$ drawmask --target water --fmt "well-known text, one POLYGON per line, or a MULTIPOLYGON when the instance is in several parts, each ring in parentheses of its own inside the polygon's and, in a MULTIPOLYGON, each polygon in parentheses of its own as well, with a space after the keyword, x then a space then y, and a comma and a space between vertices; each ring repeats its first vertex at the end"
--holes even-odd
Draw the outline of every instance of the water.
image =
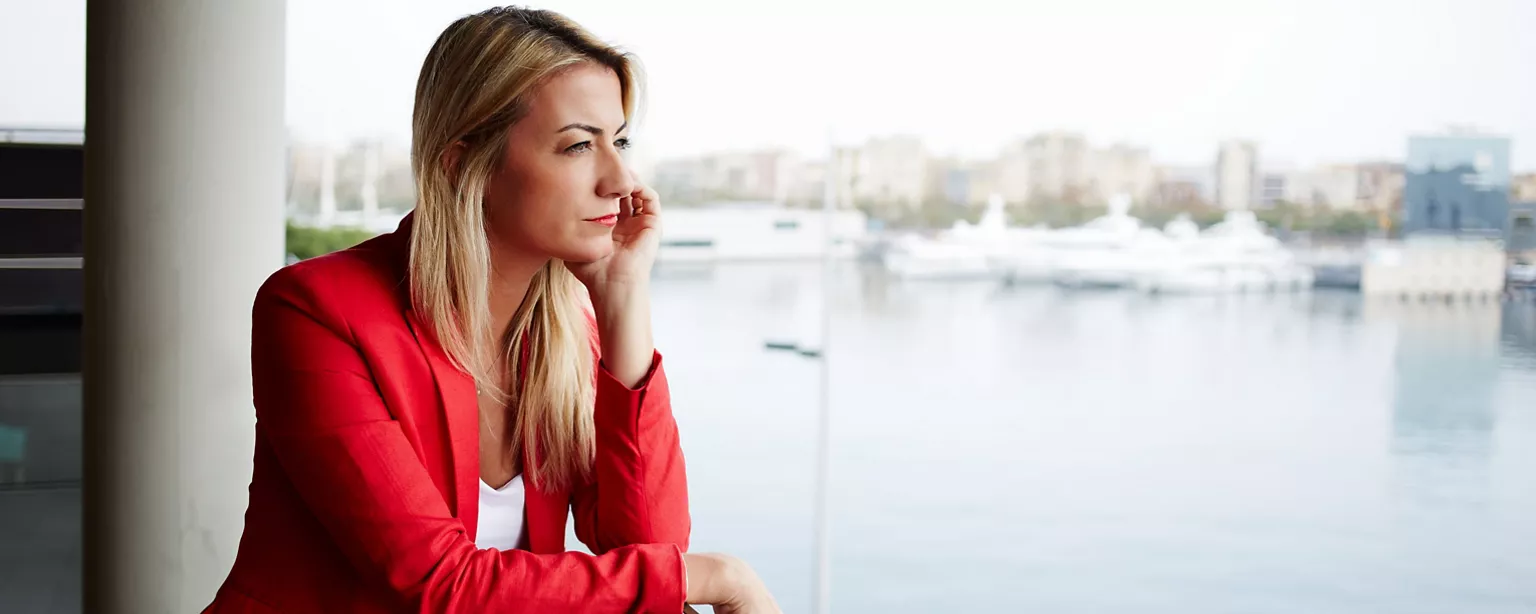
MULTIPOLYGON (((960 611, 1241 613, 1492 613, 1536 611, 1536 314, 1527 305, 1399 305, 1328 293, 1293 297, 1149 298, 1127 293, 1069 293, 1050 288, 1007 289, 983 284, 901 283, 849 268, 838 275, 830 350, 833 412, 833 609, 837 614, 960 611)), ((814 360, 763 350, 763 341, 815 334, 820 287, 814 265, 732 265, 659 271, 654 290, 658 345, 665 356, 690 471, 695 550, 737 553, 755 566, 788 612, 809 612, 813 563, 813 450, 819 371, 814 360)))

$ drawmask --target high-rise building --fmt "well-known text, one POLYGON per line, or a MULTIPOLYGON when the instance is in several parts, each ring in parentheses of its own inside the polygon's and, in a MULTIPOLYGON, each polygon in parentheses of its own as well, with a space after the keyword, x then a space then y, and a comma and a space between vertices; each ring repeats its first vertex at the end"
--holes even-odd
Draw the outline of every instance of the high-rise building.
POLYGON ((802 161, 789 167, 786 175, 789 179, 785 202, 793 206, 807 206, 817 208, 823 206, 827 197, 827 181, 834 181, 831 197, 836 208, 852 208, 854 204, 854 187, 856 180, 854 173, 857 161, 858 149, 848 147, 838 147, 825 158, 802 161))
POLYGON ((1409 138, 1404 196, 1403 230, 1407 233, 1423 232, 1480 233, 1504 235, 1508 228, 1510 187, 1510 142, 1508 138, 1461 129, 1435 134, 1413 136, 1409 138))
POLYGON ((1394 162, 1368 162, 1356 165, 1359 184, 1357 192, 1360 208, 1377 213, 1388 213, 1401 210, 1405 184, 1404 164, 1394 162))
POLYGON ((912 136, 894 136, 870 139, 858 153, 855 190, 855 195, 858 200, 886 206, 918 207, 927 193, 928 168, 928 154, 921 140, 912 136))
POLYGON ((1366 162, 1350 164, 1332 164, 1301 168, 1282 163, 1269 162, 1261 173, 1258 201, 1260 207, 1269 208, 1284 204, 1329 210, 1371 212, 1384 214, 1400 209, 1403 189, 1403 167, 1401 163, 1383 162, 1366 162))
POLYGON ((1068 132, 1049 132, 1036 135, 1027 140, 1024 146, 1025 156, 1028 161, 1027 176, 1030 200, 1043 199, 1074 203, 1080 203, 1092 197, 1092 182, 1090 172, 1090 152, 1086 138, 1080 134, 1068 132))
POLYGON ((1106 201, 1120 195, 1129 197, 1134 204, 1148 204, 1157 183, 1150 153, 1147 149, 1120 144, 1116 144, 1106 148, 1094 150, 1090 155, 1091 177, 1094 193, 1098 200, 1106 201))
POLYGON ((1287 202, 1288 190, 1292 172, 1275 170, 1266 170, 1261 174, 1259 196, 1258 202, 1262 208, 1271 208, 1281 204, 1287 202))
POLYGON ((1203 206, 1210 204, 1213 200, 1215 188, 1215 177, 1210 166, 1160 166, 1154 168, 1155 186, 1151 199, 1152 204, 1168 207, 1203 206))
POLYGON ((790 198, 800 165, 793 154, 778 150, 715 153, 699 157, 667 160, 656 163, 654 167, 653 187, 665 198, 671 199, 678 204, 695 204, 717 200, 748 200, 772 202, 783 202, 790 198))
POLYGON ((1013 204, 1025 204, 1031 199, 1031 162, 1028 141, 1020 139, 1006 146, 993 161, 973 173, 971 192, 978 200, 996 192, 1005 202, 1013 204))
POLYGON ((338 223, 387 218, 409 211, 415 206, 415 192, 408 146, 376 139, 362 139, 340 146, 323 143, 289 142, 288 207, 290 214, 309 223, 325 226, 338 223))
POLYGON ((928 177, 925 183, 924 202, 943 203, 954 205, 965 205, 986 197, 983 195, 971 195, 972 176, 975 164, 953 157, 930 159, 926 170, 928 177))
POLYGON ((1291 172, 1285 175, 1283 200, 1288 203, 1310 208, 1332 210, 1353 210, 1359 207, 1359 197, 1360 180, 1358 170, 1354 165, 1324 165, 1291 172))
POLYGON ((1215 190, 1216 203, 1224 210, 1245 210, 1253 208, 1259 197, 1260 191, 1260 178, 1258 170, 1258 157, 1256 145, 1249 141, 1231 140, 1224 142, 1219 146, 1215 168, 1216 183, 1215 190))

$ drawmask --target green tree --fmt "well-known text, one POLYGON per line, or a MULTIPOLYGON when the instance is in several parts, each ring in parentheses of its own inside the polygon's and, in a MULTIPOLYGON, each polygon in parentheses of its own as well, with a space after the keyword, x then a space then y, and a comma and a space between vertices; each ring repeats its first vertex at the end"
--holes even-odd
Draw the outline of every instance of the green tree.
POLYGON ((1097 204, 1083 204, 1064 198, 1042 197, 1033 198, 1021 206, 1009 207, 1010 223, 1018 225, 1031 226, 1042 224, 1052 228, 1061 228, 1079 225, 1105 214, 1107 207, 1097 204))
POLYGON ((348 248, 377 235, 364 229, 352 228, 317 228, 299 225, 289 222, 286 228, 286 239, 287 251, 300 259, 306 259, 348 248))
POLYGON ((978 207, 953 203, 941 200, 929 200, 924 202, 915 210, 908 209, 903 212, 901 221, 905 226, 926 229, 949 229, 958 221, 963 220, 973 224, 979 221, 982 210, 978 207))
POLYGON ((1331 235, 1345 237, 1361 237, 1379 228, 1375 219, 1363 213, 1355 211, 1343 211, 1326 214, 1326 223, 1319 229, 1331 235))

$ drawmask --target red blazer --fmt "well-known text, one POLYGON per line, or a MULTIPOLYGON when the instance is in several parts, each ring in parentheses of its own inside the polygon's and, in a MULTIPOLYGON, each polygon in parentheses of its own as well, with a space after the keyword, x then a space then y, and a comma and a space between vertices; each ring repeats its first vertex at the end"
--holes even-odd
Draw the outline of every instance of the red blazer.
POLYGON ((234 566, 205 613, 482 612, 680 612, 684 606, 684 560, 690 529, 684 462, 659 353, 638 389, 624 387, 598 363, 596 375, 596 455, 592 480, 558 492, 527 486, 525 520, 530 551, 476 549, 480 423, 473 379, 454 367, 409 306, 404 275, 411 218, 400 229, 347 250, 291 265, 272 275, 259 291, 253 309, 253 385, 257 419, 254 466, 244 530, 234 566), (567 512, 574 515, 576 536, 597 555, 565 551, 567 512))

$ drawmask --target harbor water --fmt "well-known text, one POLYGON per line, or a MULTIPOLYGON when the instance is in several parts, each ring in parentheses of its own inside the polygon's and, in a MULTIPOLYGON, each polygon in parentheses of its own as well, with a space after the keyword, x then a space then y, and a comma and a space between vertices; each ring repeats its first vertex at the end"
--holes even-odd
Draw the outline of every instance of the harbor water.
MULTIPOLYGON (((1335 291, 1266 296, 1152 297, 1131 293, 972 283, 898 282, 849 263, 835 274, 829 344, 832 426, 832 609, 839 614, 954 611, 1218 613, 1508 613, 1536 611, 1536 314, 1530 303, 1400 303, 1335 291)), ((815 264, 726 264, 661 268, 654 283, 657 342, 664 355, 688 461, 696 551, 728 551, 751 561, 789 612, 810 612, 814 563, 813 498, 820 367, 814 358, 764 349, 765 340, 816 344, 822 288, 815 264)))

